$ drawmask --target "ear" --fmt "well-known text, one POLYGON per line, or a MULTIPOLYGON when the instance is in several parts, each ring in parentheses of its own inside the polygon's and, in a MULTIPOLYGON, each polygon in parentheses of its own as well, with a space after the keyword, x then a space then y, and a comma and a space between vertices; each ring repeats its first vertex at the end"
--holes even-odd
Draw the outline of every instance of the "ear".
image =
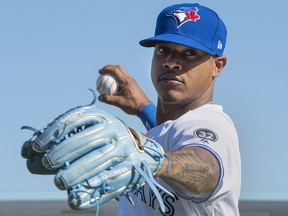
POLYGON ((214 78, 215 77, 218 77, 220 74, 222 70, 225 66, 227 62, 227 60, 226 56, 219 56, 221 57, 216 57, 214 58, 215 64, 215 69, 213 73, 214 78))

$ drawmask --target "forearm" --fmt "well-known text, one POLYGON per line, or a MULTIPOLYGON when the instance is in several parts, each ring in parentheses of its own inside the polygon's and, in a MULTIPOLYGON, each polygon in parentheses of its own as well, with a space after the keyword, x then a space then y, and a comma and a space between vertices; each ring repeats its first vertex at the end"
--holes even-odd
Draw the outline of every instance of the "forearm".
POLYGON ((179 150, 166 152, 170 157, 171 164, 170 165, 170 171, 171 172, 167 173, 168 165, 168 160, 165 161, 163 166, 157 175, 167 183, 178 193, 185 196, 195 196, 200 197, 206 194, 211 192, 215 188, 219 178, 220 172, 218 162, 214 156, 207 150, 197 147, 187 147, 179 150))

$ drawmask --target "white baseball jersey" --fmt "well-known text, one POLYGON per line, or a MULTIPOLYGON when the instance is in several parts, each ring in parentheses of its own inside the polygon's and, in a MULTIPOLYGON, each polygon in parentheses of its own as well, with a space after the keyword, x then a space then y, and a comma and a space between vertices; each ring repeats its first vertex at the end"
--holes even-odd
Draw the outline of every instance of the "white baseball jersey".
POLYGON ((119 216, 129 215, 138 216, 170 216, 174 215, 181 216, 219 216, 239 216, 238 203, 240 194, 241 174, 241 165, 238 138, 234 125, 228 115, 223 112, 222 106, 214 104, 206 104, 196 109, 189 111, 179 118, 175 120, 169 120, 160 125, 153 128, 146 135, 154 139, 162 145, 165 150, 176 150, 183 147, 192 146, 201 147, 211 152, 218 161, 221 169, 221 176, 215 190, 204 199, 198 199, 194 197, 182 197, 174 191, 164 182, 160 178, 156 178, 160 184, 173 193, 174 197, 162 191, 160 193, 163 199, 166 208, 164 213, 160 210, 158 201, 148 185, 134 191, 130 194, 134 202, 134 207, 125 197, 121 197, 119 205, 119 216))

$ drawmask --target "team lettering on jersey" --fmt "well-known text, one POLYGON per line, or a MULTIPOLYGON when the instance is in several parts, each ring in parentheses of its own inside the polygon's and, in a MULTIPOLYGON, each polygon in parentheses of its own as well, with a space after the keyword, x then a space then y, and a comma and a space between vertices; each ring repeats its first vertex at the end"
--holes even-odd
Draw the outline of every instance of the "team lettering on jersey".
POLYGON ((165 212, 162 212, 158 204, 156 203, 158 202, 156 197, 154 193, 151 189, 152 188, 148 187, 148 190, 143 189, 146 187, 144 187, 137 189, 134 193, 134 195, 138 197, 144 203, 153 209, 160 212, 163 216, 171 216, 175 215, 175 208, 173 205, 175 202, 179 200, 179 197, 175 194, 173 192, 174 197, 168 194, 160 189, 158 189, 159 193, 160 193, 164 203, 165 207, 165 212))

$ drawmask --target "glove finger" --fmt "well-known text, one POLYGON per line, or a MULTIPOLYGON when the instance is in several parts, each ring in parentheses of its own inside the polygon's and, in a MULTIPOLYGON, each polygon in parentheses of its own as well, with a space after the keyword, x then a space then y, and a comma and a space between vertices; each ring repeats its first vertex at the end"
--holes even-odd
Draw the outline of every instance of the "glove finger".
POLYGON ((49 169, 54 168, 52 169, 63 167, 66 163, 71 163, 77 159, 90 152, 103 146, 107 145, 111 145, 116 143, 118 138, 123 136, 123 127, 119 122, 119 126, 114 129, 115 123, 113 129, 109 129, 109 124, 105 127, 98 125, 92 126, 81 132, 73 136, 69 139, 63 141, 58 145, 54 146, 49 152, 47 152, 43 158, 43 164, 49 169))
POLYGON ((33 153, 34 152, 31 146, 31 144, 30 140, 25 142, 24 143, 21 150, 21 155, 23 158, 28 159, 33 153))
POLYGON ((132 184, 133 179, 138 178, 137 182, 142 183, 138 185, 138 187, 144 186, 144 180, 139 180, 139 175, 130 170, 133 170, 133 166, 131 162, 126 161, 118 164, 112 167, 111 170, 106 170, 84 182, 75 186, 68 191, 68 203, 71 209, 87 209, 102 204, 120 196, 124 194, 127 194, 134 190, 137 186, 132 184))
POLYGON ((60 142, 71 135, 76 133, 92 125, 104 124, 108 121, 111 121, 111 118, 116 118, 106 113, 105 119, 103 116, 103 112, 97 109, 95 105, 90 105, 92 106, 87 106, 75 108, 70 110, 56 118, 53 122, 50 123, 44 131, 33 139, 32 146, 35 151, 39 152, 43 152, 50 148, 51 146, 60 142))
POLYGON ((42 155, 38 154, 35 154, 32 158, 28 158, 26 163, 27 169, 28 169, 30 173, 35 174, 47 175, 56 174, 57 172, 57 170, 47 169, 42 163, 42 155))
POLYGON ((42 154, 40 154, 34 151, 31 146, 31 141, 29 140, 24 143, 21 150, 21 156, 26 159, 27 159, 26 164, 27 168, 31 174, 39 174, 43 175, 50 174, 55 174, 56 172, 56 170, 50 170, 45 167, 44 166, 42 163, 42 154))
POLYGON ((60 190, 69 189, 78 184, 100 173, 125 159, 120 156, 115 156, 115 153, 117 150, 114 145, 106 145, 102 147, 85 155, 69 165, 68 167, 59 171, 55 177, 55 184, 60 190))

